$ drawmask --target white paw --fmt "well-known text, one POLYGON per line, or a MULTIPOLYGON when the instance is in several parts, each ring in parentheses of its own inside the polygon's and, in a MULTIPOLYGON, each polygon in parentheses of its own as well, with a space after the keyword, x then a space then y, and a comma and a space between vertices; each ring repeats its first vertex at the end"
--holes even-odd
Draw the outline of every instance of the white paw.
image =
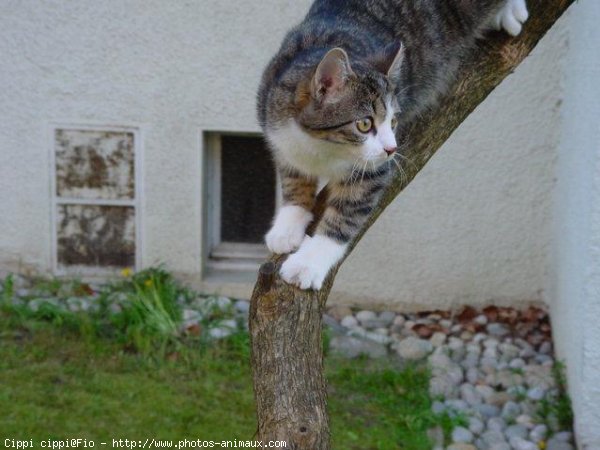
POLYGON ((525 0, 507 0, 505 4, 495 17, 493 25, 498 30, 504 29, 507 33, 513 36, 517 36, 521 31, 523 25, 529 16, 525 0))
POLYGON ((289 256, 282 266, 280 272, 283 279, 287 282, 303 289, 313 289, 317 290, 321 288, 324 280, 332 267, 344 256, 346 249, 346 245, 337 243, 336 241, 324 236, 317 235, 311 238, 307 236, 297 252, 289 256))
POLYGON ((289 205, 282 207, 278 213, 271 229, 267 234, 265 238, 267 246, 271 252, 279 254, 289 253, 297 249, 304 239, 306 228, 312 219, 312 214, 300 206, 289 205))

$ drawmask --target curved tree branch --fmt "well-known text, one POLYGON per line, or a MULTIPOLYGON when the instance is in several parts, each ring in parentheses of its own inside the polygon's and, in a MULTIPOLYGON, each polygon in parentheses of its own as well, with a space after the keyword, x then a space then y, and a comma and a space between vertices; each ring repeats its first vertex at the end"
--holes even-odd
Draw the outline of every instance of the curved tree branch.
MULTIPOLYGON (((321 323, 323 310, 339 265, 333 269, 319 291, 303 291, 287 284, 278 275, 279 267, 286 256, 273 256, 261 268, 251 301, 250 324, 254 386, 258 420, 258 440, 285 440, 288 449, 317 450, 329 450, 329 427, 326 406, 326 390, 322 367, 321 323)), ((410 182, 452 133, 498 84, 517 67, 574 0, 529 0, 530 18, 519 37, 512 38, 502 33, 493 33, 476 48, 464 62, 454 82, 437 107, 407 129, 401 147, 402 154, 413 163, 404 166, 404 174, 397 173, 358 235, 350 245, 350 251, 387 206, 410 182)), ((315 208, 312 229, 322 214, 327 197, 327 188, 319 194, 315 208)))

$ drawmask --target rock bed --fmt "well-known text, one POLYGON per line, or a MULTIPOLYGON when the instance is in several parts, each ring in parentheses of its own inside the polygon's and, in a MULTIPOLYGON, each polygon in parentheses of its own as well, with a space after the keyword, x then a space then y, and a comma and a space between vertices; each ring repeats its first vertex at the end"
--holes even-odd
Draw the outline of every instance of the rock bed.
MULTIPOLYGON (((540 415, 542 404, 555 402, 559 392, 553 369, 555 363, 548 315, 543 309, 532 307, 522 310, 490 306, 480 311, 467 307, 456 313, 441 311, 410 314, 397 314, 390 312, 354 311, 345 307, 331 307, 324 319, 332 328, 331 350, 347 357, 355 357, 361 354, 374 358, 392 355, 404 361, 427 361, 431 369, 430 393, 435 400, 432 407, 434 412, 460 416, 466 419, 466 426, 456 426, 452 433, 452 443, 446 450, 574 450, 572 433, 568 430, 562 430, 557 418, 551 414, 540 415)), ((431 436, 437 443, 436 449, 444 449, 442 430, 431 430, 431 436)))

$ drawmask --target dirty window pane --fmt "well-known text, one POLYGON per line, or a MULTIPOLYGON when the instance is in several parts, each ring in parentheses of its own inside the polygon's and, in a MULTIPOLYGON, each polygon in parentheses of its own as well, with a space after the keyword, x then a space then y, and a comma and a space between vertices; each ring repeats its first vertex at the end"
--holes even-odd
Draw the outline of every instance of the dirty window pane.
POLYGON ((273 217, 275 206, 275 169, 269 152, 262 138, 255 137, 223 136, 221 142, 222 146, 221 161, 222 177, 221 184, 221 240, 225 242, 262 243, 264 235, 268 230, 273 217))
POLYGON ((86 205, 57 205, 57 252, 59 265, 64 266, 80 265, 96 267, 112 267, 119 268, 135 266, 135 216, 133 207, 86 205))
POLYGON ((134 179, 134 135, 130 132, 59 129, 55 133, 56 182, 57 196, 65 198, 92 199, 133 199, 135 190, 134 179))

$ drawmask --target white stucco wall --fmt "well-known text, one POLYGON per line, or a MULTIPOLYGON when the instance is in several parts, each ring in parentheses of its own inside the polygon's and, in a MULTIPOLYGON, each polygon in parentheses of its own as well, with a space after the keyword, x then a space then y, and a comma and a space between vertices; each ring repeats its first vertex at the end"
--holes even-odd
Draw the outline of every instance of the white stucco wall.
MULTIPOLYGON (((49 120, 139 126, 143 133, 143 264, 163 262, 171 269, 198 281, 201 265, 201 131, 206 130, 257 131, 254 112, 255 92, 262 68, 278 46, 283 33, 303 15, 311 1, 266 0, 175 2, 158 1, 44 2, 25 0, 0 2, 0 83, 0 190, 0 269, 50 270, 50 241, 49 142, 45 127, 49 120)), ((549 264, 550 208, 561 94, 560 61, 565 50, 565 34, 562 22, 549 33, 531 57, 476 110, 407 190, 387 210, 341 269, 331 302, 386 304, 395 308, 449 306, 456 303, 489 301, 510 302, 541 300, 549 264)), ((252 284, 220 281, 204 283, 203 288, 238 295, 248 295, 252 284)))
POLYGON ((566 360, 569 389, 572 398, 579 449, 592 450, 600 449, 600 385, 597 378, 600 373, 600 113, 600 29, 597 24, 600 17, 600 2, 582 1, 573 6, 569 18, 569 49, 566 59, 565 82, 565 100, 562 110, 562 135, 559 149, 556 193, 552 275, 548 289, 555 343, 559 358, 566 360))

